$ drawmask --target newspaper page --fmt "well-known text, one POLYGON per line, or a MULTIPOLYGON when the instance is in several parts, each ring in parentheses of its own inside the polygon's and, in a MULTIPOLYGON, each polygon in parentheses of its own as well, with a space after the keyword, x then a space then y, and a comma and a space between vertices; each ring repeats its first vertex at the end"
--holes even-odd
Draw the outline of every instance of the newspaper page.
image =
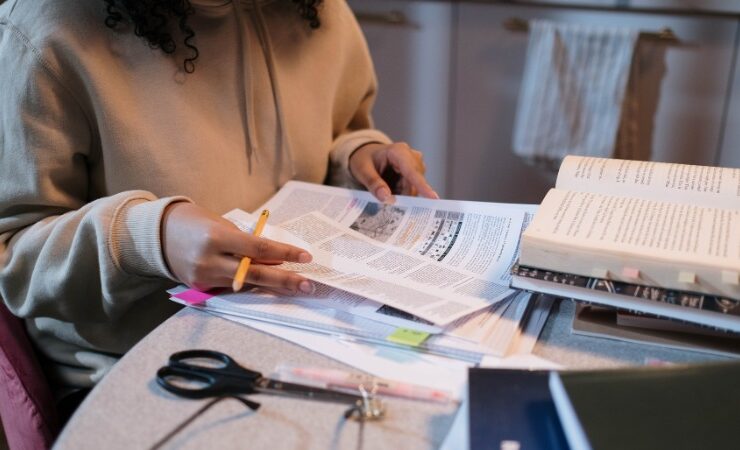
MULTIPOLYGON (((276 240, 290 243, 308 250, 315 257, 309 264, 284 263, 283 267, 298 272, 312 280, 384 303, 420 317, 437 325, 446 325, 459 318, 472 313, 506 297, 511 291, 508 286, 487 280, 469 271, 451 268, 421 255, 367 237, 351 228, 347 228, 319 213, 312 212, 282 222, 279 227, 267 225, 263 236, 276 240)), ((242 229, 248 231, 254 217, 238 209, 224 215, 242 229)), ((514 228, 520 231, 523 218, 521 212, 518 218, 512 218, 514 228)))
POLYGON ((523 227, 530 222, 537 205, 524 205, 445 200, 433 200, 414 197, 398 196, 395 204, 382 204, 368 192, 339 188, 295 181, 290 181, 260 209, 270 209, 271 224, 279 225, 310 212, 318 212, 341 224, 375 240, 413 252, 455 269, 460 269, 479 275, 484 279, 506 285, 510 283, 510 271, 518 255, 520 235, 523 227))

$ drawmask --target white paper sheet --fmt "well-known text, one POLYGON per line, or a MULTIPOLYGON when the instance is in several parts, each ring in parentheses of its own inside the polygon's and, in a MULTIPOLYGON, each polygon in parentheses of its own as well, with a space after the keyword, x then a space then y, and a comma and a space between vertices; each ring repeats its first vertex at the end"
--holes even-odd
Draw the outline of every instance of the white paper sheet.
POLYGON ((524 354, 531 354, 550 313, 551 308, 556 299, 554 297, 543 294, 539 294, 533 297, 533 303, 530 307, 528 316, 523 327, 519 327, 518 335, 514 338, 507 355, 524 354))
MULTIPOLYGON (((210 313, 251 319, 331 336, 340 336, 346 339, 398 348, 411 348, 405 345, 387 340, 397 330, 397 326, 375 321, 340 310, 324 307, 308 306, 303 303, 295 302, 290 298, 265 295, 255 295, 248 292, 240 292, 211 297, 203 304, 190 306, 210 313)), ((494 354, 492 350, 480 344, 445 334, 437 334, 429 337, 417 347, 419 351, 477 363, 487 354, 494 354)), ((187 289, 183 286, 167 291, 174 295, 187 289)), ((173 296, 172 301, 187 304, 173 296)))
POLYGON ((459 399, 466 388, 467 380, 467 369, 474 365, 464 361, 402 349, 362 344, 337 336, 332 337, 286 327, 233 316, 220 316, 225 318, 276 336, 354 367, 378 377, 396 380, 451 392, 453 398, 459 399))

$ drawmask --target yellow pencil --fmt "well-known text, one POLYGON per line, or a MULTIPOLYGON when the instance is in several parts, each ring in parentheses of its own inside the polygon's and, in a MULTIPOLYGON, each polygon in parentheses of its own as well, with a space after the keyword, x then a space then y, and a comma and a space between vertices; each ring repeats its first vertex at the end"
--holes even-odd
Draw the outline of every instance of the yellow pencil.
MULTIPOLYGON (((243 285, 251 263, 251 257, 243 257, 241 260, 234 278, 232 286, 234 292, 239 291, 243 285)), ((253 236, 258 237, 260 236, 263 230, 269 214, 269 210, 263 210, 257 222, 253 231, 253 236)))

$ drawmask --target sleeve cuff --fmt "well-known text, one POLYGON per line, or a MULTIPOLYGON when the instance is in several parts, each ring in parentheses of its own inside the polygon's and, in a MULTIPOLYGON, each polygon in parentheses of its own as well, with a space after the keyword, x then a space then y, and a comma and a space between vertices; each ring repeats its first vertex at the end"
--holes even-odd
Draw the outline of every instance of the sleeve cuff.
POLYGON ((380 131, 375 129, 364 129, 345 134, 336 139, 334 143, 333 149, 330 154, 331 168, 328 181, 330 185, 340 186, 357 189, 365 189, 351 174, 349 167, 349 160, 354 151, 366 144, 371 143, 391 144, 392 140, 387 135, 380 131))
POLYGON ((163 277, 177 281, 166 264, 162 249, 161 234, 161 221, 165 210, 170 204, 183 201, 192 202, 188 197, 177 196, 151 200, 139 197, 130 200, 119 207, 113 218, 111 236, 114 261, 119 265, 122 271, 134 275, 163 277))

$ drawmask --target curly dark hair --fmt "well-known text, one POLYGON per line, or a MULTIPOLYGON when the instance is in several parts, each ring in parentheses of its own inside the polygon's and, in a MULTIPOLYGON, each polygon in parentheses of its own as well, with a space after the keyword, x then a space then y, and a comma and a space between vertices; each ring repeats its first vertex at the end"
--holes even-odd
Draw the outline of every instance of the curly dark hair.
MULTIPOLYGON (((135 35, 144 39, 150 47, 159 49, 168 54, 173 54, 177 47, 170 28, 172 21, 176 22, 179 30, 183 36, 183 45, 190 50, 191 56, 183 60, 183 69, 190 74, 194 71, 194 62, 198 57, 199 51, 192 41, 196 34, 188 24, 188 18, 194 11, 189 0, 104 0, 106 4, 107 16, 104 24, 110 28, 114 28, 123 21, 127 21, 132 24, 135 35)), ((301 17, 305 19, 310 27, 314 29, 319 28, 320 24, 317 7, 323 0, 290 0, 295 3, 301 17)))

